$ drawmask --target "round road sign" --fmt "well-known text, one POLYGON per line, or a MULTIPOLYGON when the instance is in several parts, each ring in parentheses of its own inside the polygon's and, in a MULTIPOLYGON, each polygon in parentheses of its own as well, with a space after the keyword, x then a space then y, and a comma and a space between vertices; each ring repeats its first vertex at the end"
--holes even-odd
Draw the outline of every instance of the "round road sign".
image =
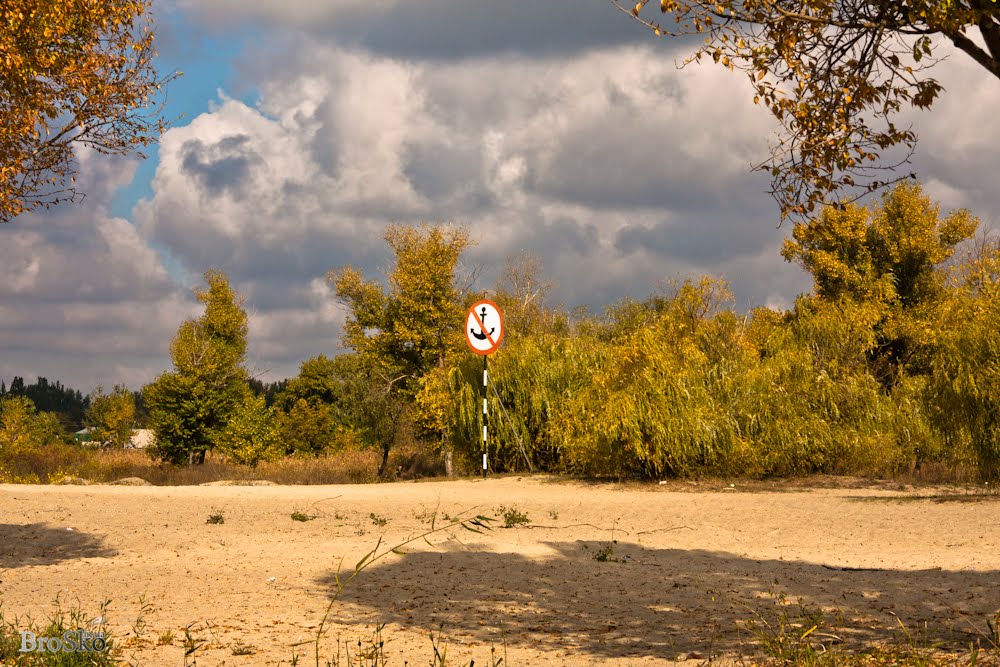
POLYGON ((487 355, 495 351, 499 346, 504 333, 504 328, 502 315, 496 304, 489 300, 484 299, 477 302, 468 311, 465 322, 465 331, 466 339, 473 352, 479 355, 487 355))

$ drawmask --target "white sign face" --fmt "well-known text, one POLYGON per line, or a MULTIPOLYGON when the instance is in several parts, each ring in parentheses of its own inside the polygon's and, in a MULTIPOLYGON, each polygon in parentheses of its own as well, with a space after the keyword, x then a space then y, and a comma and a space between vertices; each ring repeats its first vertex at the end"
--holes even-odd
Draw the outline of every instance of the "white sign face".
POLYGON ((495 351, 499 346, 504 333, 503 318, 496 304, 488 300, 481 300, 472 306, 467 313, 465 324, 465 333, 468 344, 474 353, 481 355, 487 355, 495 351))

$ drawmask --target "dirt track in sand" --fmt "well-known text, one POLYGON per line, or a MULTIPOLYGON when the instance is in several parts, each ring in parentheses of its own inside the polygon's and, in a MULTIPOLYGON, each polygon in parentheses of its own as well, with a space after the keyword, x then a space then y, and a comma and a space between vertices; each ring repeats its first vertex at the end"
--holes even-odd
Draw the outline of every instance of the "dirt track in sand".
POLYGON ((198 666, 289 664, 293 643, 310 639, 325 611, 340 558, 348 569, 381 538, 392 545, 428 528, 430 517, 470 510, 491 515, 503 504, 529 516, 531 527, 498 528, 482 535, 460 530, 439 534, 380 561, 353 582, 334 609, 334 621, 322 648, 332 655, 337 637, 355 642, 383 622, 389 664, 430 664, 432 634, 442 626, 449 660, 487 664, 490 644, 506 642, 509 665, 666 665, 683 656, 749 651, 739 622, 759 614, 769 620, 801 603, 842 617, 839 635, 851 644, 893 640, 902 624, 968 641, 1000 607, 1000 496, 950 501, 924 489, 922 499, 903 499, 901 491, 841 488, 745 492, 742 488, 682 491, 679 487, 595 485, 546 478, 512 478, 353 486, 168 487, 0 485, 0 599, 4 613, 45 618, 57 596, 95 614, 102 600, 111 599, 108 617, 115 637, 131 636, 141 595, 148 605, 142 640, 129 639, 125 654, 145 665, 183 665, 182 630, 190 624, 205 644, 196 652, 198 666), (257 648, 253 655, 232 655, 237 641, 257 648), (306 523, 291 520, 294 510, 318 517, 306 523), (612 561, 600 562, 593 555, 610 545, 612 561), (205 523, 215 509, 226 518, 220 526, 205 523), (157 645, 157 639, 169 629, 175 637, 170 645, 157 645))

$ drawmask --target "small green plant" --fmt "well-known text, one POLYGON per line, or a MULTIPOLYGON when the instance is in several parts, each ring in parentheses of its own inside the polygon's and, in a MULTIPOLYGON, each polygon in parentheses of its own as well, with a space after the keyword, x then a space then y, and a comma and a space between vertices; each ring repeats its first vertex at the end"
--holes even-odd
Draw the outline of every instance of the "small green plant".
POLYGON ((244 644, 241 639, 237 638, 231 647, 231 652, 233 656, 242 656, 255 654, 257 650, 255 646, 250 644, 244 644))
POLYGON ((184 639, 183 643, 184 649, 184 667, 195 667, 196 663, 195 652, 205 645, 205 640, 199 637, 195 637, 192 633, 195 623, 192 623, 184 628, 184 639))
POLYGON ((373 525, 380 527, 383 527, 387 525, 388 519, 382 516, 376 514, 373 512, 368 515, 373 525))
POLYGON ((609 543, 594 553, 592 557, 595 561, 602 562, 620 562, 620 559, 615 556, 614 546, 609 543))
POLYGON ((559 512, 555 510, 549 510, 548 513, 549 518, 556 520, 559 518, 559 512))
POLYGON ((521 525, 526 525, 530 524, 530 519, 527 514, 514 507, 508 507, 501 505, 496 509, 497 513, 503 520, 503 528, 512 528, 521 525))
POLYGON ((139 599, 139 612, 132 625, 132 633, 137 641, 141 641, 147 628, 147 624, 145 618, 147 614, 153 610, 153 605, 145 600, 145 594, 140 594, 139 599))
POLYGON ((317 518, 317 515, 311 515, 301 511, 296 510, 291 513, 291 519, 295 521, 304 522, 312 520, 317 518))
POLYGON ((224 524, 225 520, 223 513, 219 510, 215 510, 212 514, 210 514, 205 523, 212 524, 224 524))
POLYGON ((157 645, 161 646, 170 645, 172 644, 175 637, 175 633, 171 630, 167 630, 160 634, 157 640, 157 645))
POLYGON ((371 636, 364 642, 360 639, 357 641, 356 650, 356 654, 352 660, 345 641, 345 654, 348 664, 355 664, 361 667, 384 667, 387 663, 385 652, 385 641, 382 637, 382 631, 385 624, 377 624, 371 636))
POLYGON ((425 509, 413 512, 413 517, 422 523, 433 525, 437 518, 437 512, 425 509))
POLYGON ((101 603, 98 616, 90 617, 76 606, 64 611, 57 595, 56 600, 56 610, 49 618, 47 625, 39 625, 32 621, 24 622, 19 618, 7 619, 0 607, 0 665, 16 667, 112 667, 119 664, 120 649, 115 646, 107 626, 107 610, 111 600, 101 603), (91 647, 100 650, 78 651, 41 651, 21 654, 22 632, 33 632, 37 642, 64 638, 66 632, 89 632, 91 636, 79 635, 75 638, 90 643, 91 647), (103 641, 102 645, 94 645, 98 632, 103 641))

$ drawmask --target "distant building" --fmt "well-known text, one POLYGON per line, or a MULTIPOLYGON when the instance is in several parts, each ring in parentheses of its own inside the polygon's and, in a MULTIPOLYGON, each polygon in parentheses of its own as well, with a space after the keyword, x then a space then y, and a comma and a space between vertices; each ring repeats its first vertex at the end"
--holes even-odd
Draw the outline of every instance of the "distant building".
MULTIPOLYGON (((128 449, 144 449, 154 444, 155 440, 154 432, 150 429, 135 429, 132 433, 129 443, 124 447, 128 449)), ((88 427, 74 433, 74 438, 78 442, 96 446, 107 446, 111 443, 100 443, 93 441, 93 433, 96 429, 88 427)))
POLYGON ((155 443, 155 435, 152 429, 138 429, 133 431, 133 434, 127 447, 135 449, 143 449, 152 445, 155 443))
POLYGON ((84 442, 89 443, 91 440, 91 434, 93 430, 91 427, 87 427, 78 431, 74 433, 74 437, 77 442, 84 442))

